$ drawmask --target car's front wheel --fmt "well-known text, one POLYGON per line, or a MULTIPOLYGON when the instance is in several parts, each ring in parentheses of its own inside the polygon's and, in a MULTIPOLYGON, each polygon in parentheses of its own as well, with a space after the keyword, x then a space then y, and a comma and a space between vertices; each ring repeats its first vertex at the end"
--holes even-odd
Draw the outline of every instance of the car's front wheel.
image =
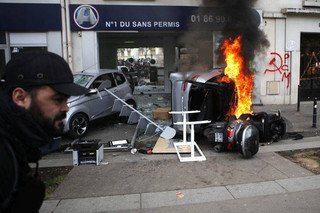
POLYGON ((81 114, 76 114, 71 118, 69 126, 70 130, 69 132, 69 136, 73 138, 78 138, 84 136, 87 132, 89 124, 88 118, 85 115, 81 114))

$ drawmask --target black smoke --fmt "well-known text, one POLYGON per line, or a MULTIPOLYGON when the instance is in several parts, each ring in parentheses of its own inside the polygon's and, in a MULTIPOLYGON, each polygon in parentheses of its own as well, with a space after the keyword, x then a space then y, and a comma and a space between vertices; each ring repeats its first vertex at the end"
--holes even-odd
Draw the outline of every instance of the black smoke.
MULTIPOLYGON (((221 49, 223 41, 230 38, 235 39, 240 35, 242 38, 242 54, 248 68, 251 66, 255 56, 265 51, 269 45, 269 43, 263 31, 259 29, 260 21, 260 17, 256 10, 253 9, 257 0, 203 0, 198 12, 202 18, 206 14, 212 15, 214 18, 218 10, 218 16, 227 18, 223 26, 219 25, 216 31, 220 31, 222 33, 222 37, 220 40, 220 47, 216 48, 216 44, 212 37, 212 30, 213 26, 206 27, 205 25, 199 26, 193 26, 180 38, 179 43, 188 50, 188 56, 187 60, 180 59, 180 64, 179 66, 181 71, 207 71, 213 68, 212 60, 217 60, 216 67, 225 67, 225 59, 221 49)), ((251 68, 247 71, 253 73, 255 69, 251 68)))
MULTIPOLYGON (((257 0, 203 0, 203 6, 208 7, 215 6, 220 7, 226 17, 228 17, 228 21, 222 31, 223 36, 223 40, 230 38, 234 39, 240 35, 242 38, 242 54, 247 65, 253 61, 256 55, 256 54, 264 52, 269 45, 269 42, 266 37, 263 31, 259 30, 260 21, 260 17, 256 11, 253 8, 257 0)), ((219 53, 220 60, 223 60, 223 54, 219 53)))

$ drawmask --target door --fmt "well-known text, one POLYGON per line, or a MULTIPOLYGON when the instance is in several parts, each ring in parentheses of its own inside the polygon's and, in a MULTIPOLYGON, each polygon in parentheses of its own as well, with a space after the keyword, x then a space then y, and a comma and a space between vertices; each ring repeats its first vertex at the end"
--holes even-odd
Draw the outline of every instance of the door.
POLYGON ((108 93, 104 90, 105 86, 106 84, 107 86, 107 81, 111 81, 111 86, 112 87, 106 88, 111 90, 109 91, 114 91, 116 88, 116 84, 113 77, 112 73, 107 73, 109 74, 104 74, 96 78, 92 84, 91 83, 90 89, 97 89, 99 90, 99 94, 94 94, 87 97, 91 100, 87 102, 88 106, 88 108, 90 108, 91 113, 90 118, 95 119, 108 115, 112 113, 112 109, 114 101, 114 98, 108 93))
POLYGON ((306 100, 311 100, 316 97, 320 99, 320 34, 308 33, 301 33, 301 50, 300 77, 299 94, 299 98, 301 101, 306 100))

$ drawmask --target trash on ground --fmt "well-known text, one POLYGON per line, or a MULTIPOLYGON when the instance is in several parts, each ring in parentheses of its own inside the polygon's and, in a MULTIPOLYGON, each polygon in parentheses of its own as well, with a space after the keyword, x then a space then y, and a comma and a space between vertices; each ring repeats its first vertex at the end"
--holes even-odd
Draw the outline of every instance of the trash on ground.
POLYGON ((171 108, 167 107, 169 108, 158 108, 152 111, 153 117, 153 119, 158 120, 167 120, 171 118, 171 115, 169 113, 171 110, 171 108))
POLYGON ((180 192, 178 192, 176 193, 177 197, 181 198, 185 196, 180 192))
POLYGON ((108 162, 102 162, 98 165, 108 165, 110 163, 108 162))

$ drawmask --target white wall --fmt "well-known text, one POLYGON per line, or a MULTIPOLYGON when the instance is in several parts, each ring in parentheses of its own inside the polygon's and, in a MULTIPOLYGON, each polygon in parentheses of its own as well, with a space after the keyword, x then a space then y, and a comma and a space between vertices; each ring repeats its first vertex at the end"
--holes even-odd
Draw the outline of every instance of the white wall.
POLYGON ((280 71, 263 73, 261 81, 261 100, 263 104, 297 104, 298 89, 300 74, 300 39, 301 33, 307 32, 314 33, 320 33, 320 28, 319 26, 320 20, 317 16, 298 14, 283 14, 281 9, 290 8, 303 8, 303 0, 267 0, 269 1, 262 0, 258 0, 255 7, 263 10, 264 18, 264 30, 270 43, 270 45, 263 63, 263 72, 267 69, 274 69, 276 68, 268 63, 274 58, 276 58, 275 64, 280 65, 280 57, 270 54, 273 53, 278 53, 285 61, 285 53, 289 54, 289 59, 285 62, 288 66, 289 71, 286 71, 280 68, 281 74, 280 71), (268 95, 268 82, 279 82, 279 94, 275 95, 268 95), (288 42, 292 42, 296 44, 296 48, 293 50, 289 50, 286 46, 288 42), (284 73, 291 75, 289 79, 282 79, 284 73), (289 88, 287 88, 287 84, 289 81, 289 88))
POLYGON ((287 80, 285 79, 282 80, 283 73, 288 73, 283 69, 278 70, 280 71, 276 71, 276 68, 273 64, 276 64, 279 68, 281 65, 281 59, 283 60, 282 62, 284 65, 285 51, 285 35, 286 19, 264 19, 264 30, 270 43, 269 49, 267 51, 264 60, 262 60, 261 73, 261 102, 264 104, 284 104, 288 102, 287 99, 288 92, 291 88, 287 88, 287 80), (268 92, 269 86, 268 81, 272 85, 278 87, 278 94, 270 94, 270 91, 268 92), (274 58, 275 60, 270 66, 269 62, 273 60, 274 58), (279 54, 279 56, 274 54, 275 53, 279 54))
POLYGON ((48 51, 53 52, 61 56, 62 56, 62 47, 61 32, 59 31, 51 31, 47 33, 47 42, 48 51))
POLYGON ((282 8, 301 8, 302 6, 302 1, 304 0, 258 0, 255 5, 254 7, 258 9, 263 9, 263 11, 268 12, 280 12, 282 8))
MULTIPOLYGON (((97 36, 96 32, 90 31, 82 31, 82 50, 79 49, 80 52, 82 52, 82 68, 90 72, 91 71, 98 70, 99 66, 98 55, 98 49, 97 36)), ((74 57, 73 60, 75 60, 74 57)))
POLYGON ((83 61, 82 44, 82 33, 81 31, 79 32, 72 32, 72 56, 73 66, 72 71, 75 72, 80 72, 84 69, 82 61, 83 61))
POLYGON ((32 33, 9 33, 9 42, 11 47, 36 47, 47 46, 47 33, 43 32, 39 33, 41 32, 35 33, 36 32, 32 33))

